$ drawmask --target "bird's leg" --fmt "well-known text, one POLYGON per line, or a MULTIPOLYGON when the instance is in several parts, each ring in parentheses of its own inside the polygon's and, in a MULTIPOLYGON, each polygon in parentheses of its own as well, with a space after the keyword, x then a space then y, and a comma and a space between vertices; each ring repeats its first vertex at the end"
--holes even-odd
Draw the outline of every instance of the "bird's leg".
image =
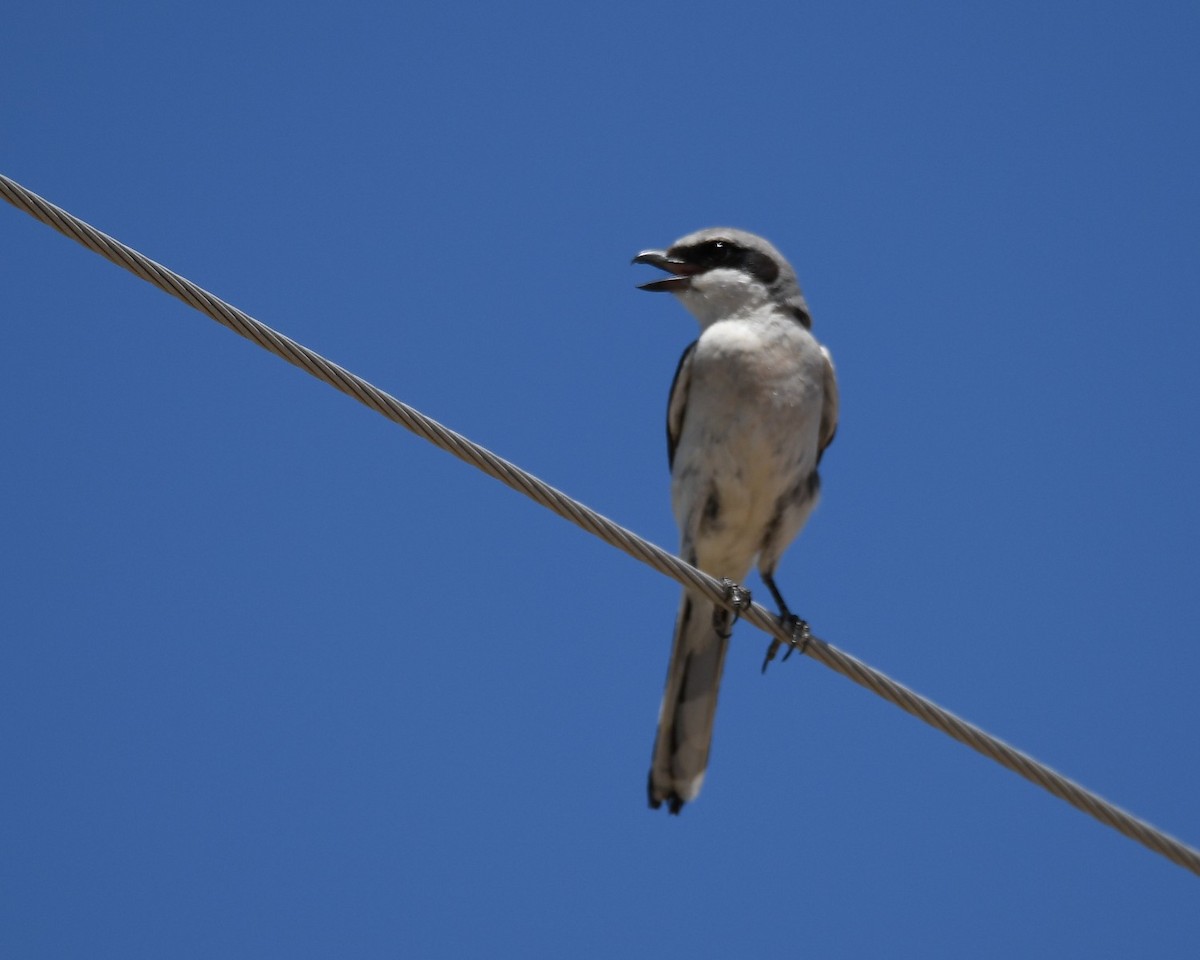
POLYGON ((751 595, 749 591, 731 579, 722 577, 721 582, 725 589, 726 598, 732 607, 732 611, 722 607, 715 607, 713 615, 713 626, 717 633, 724 639, 729 639, 742 610, 748 609, 751 604, 751 595))
MULTIPOLYGON (((771 593, 779 608, 779 622, 791 632, 790 644, 782 659, 786 661, 797 648, 803 653, 812 635, 807 622, 791 613, 776 584, 771 573, 761 572, 761 577, 771 593)), ((782 642, 777 638, 773 638, 766 653, 761 671, 765 673, 768 665, 775 657, 782 642)))

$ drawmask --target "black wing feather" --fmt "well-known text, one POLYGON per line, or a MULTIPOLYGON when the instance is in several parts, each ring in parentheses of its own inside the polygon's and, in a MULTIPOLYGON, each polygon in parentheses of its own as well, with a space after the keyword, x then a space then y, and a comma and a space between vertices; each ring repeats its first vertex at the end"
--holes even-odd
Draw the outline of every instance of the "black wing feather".
POLYGON ((684 351, 677 366, 669 394, 666 427, 669 468, 673 468, 675 452, 682 432, 686 408, 687 394, 690 387, 690 369, 688 362, 696 346, 696 342, 692 342, 684 351))

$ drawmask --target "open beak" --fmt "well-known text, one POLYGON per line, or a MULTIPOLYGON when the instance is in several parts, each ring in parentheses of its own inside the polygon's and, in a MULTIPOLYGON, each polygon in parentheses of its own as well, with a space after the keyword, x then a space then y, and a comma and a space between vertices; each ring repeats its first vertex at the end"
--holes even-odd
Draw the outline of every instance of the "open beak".
POLYGON ((639 289, 652 292, 680 292, 690 287, 690 277, 699 271, 695 266, 683 260, 669 256, 667 252, 656 250, 647 250, 641 252, 631 260, 633 264, 648 264, 670 273, 671 277, 639 285, 639 289))

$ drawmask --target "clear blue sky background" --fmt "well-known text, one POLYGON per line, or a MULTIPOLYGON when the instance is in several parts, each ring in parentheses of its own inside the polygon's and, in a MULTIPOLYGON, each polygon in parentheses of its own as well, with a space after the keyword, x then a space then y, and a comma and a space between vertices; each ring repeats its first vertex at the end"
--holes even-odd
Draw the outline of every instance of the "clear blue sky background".
MULTIPOLYGON (((674 547, 662 426, 667 385, 695 324, 674 301, 637 292, 631 254, 705 225, 730 224, 766 234, 795 262, 843 383, 843 426, 826 459, 824 503, 781 567, 781 585, 821 635, 1183 839, 1200 844, 1200 511, 1200 64, 1200 11, 1194 3, 367 4, 39 4, 7 12, 0 72, 0 171, 657 542, 674 547)), ((1200 881, 804 657, 759 676, 764 637, 742 625, 728 662, 712 765, 703 796, 677 820, 646 810, 643 789, 678 593, 673 584, 3 204, 0 213, 6 370, 0 384, 5 507, 0 512, 0 955, 8 958, 1194 956, 1200 937, 1200 881)))

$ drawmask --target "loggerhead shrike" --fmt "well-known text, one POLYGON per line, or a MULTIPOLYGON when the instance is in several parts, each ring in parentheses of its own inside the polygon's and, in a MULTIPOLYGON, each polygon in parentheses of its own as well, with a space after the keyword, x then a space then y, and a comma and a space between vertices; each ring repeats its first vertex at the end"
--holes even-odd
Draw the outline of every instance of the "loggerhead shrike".
MULTIPOLYGON (((683 237, 668 249, 639 252, 632 262, 656 266, 672 276, 642 285, 639 289, 674 293, 700 323, 701 335, 682 354, 670 392, 667 415, 667 437, 673 509, 681 534, 681 557, 711 575, 729 582, 732 600, 748 603, 748 595, 732 592, 754 563, 798 641, 807 638, 807 625, 791 614, 772 577, 782 553, 802 528, 818 499, 818 463, 837 430, 838 392, 831 355, 810 333, 811 319, 794 270, 765 239, 737 229, 709 228, 683 237)), ((707 765, 723 664, 735 616, 698 595, 685 590, 677 620, 648 783, 650 807, 666 805, 674 815, 698 795, 707 765)), ((779 645, 776 641, 768 651, 764 669, 779 645)))

